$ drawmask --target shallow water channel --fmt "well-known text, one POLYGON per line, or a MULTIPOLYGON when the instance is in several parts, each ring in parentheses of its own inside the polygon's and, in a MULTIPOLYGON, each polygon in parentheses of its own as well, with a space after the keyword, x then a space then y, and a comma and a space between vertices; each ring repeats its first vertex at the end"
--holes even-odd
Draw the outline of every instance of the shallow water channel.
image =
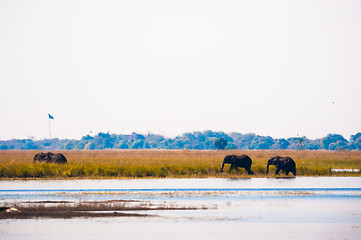
POLYGON ((16 219, 0 219, 0 239, 65 239, 104 239, 218 239, 222 238, 235 239, 360 239, 361 233, 361 177, 299 177, 294 178, 206 179, 171 179, 97 180, 58 180, 0 181, 0 206, 20 205, 24 203, 49 202, 53 204, 65 202, 74 204, 93 201, 125 200, 131 204, 138 202, 173 208, 180 208, 180 210, 152 209, 133 211, 141 216, 123 217, 98 217, 86 218, 80 217, 64 219, 46 218, 16 219), (143 213, 149 217, 141 217, 143 213))

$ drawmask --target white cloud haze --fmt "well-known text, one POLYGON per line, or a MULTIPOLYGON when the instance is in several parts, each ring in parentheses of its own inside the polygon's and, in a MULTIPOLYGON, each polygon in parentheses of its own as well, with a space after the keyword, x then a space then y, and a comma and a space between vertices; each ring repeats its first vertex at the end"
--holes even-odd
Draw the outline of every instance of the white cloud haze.
POLYGON ((32 136, 39 139, 48 137, 48 112, 56 118, 51 121, 52 136, 60 138, 78 138, 91 132, 129 133, 133 131, 143 133, 157 133, 168 136, 174 136, 185 132, 207 130, 246 133, 250 132, 275 137, 290 137, 298 134, 313 138, 322 137, 329 133, 340 133, 346 138, 361 131, 361 30, 361 2, 357 0, 334 1, 330 0, 294 1, 285 0, 209 1, 203 0, 181 1, 118 1, 114 0, 96 1, 63 0, 59 1, 25 1, 1 0, 0 5, 0 99, 1 104, 0 139, 25 138, 32 136))

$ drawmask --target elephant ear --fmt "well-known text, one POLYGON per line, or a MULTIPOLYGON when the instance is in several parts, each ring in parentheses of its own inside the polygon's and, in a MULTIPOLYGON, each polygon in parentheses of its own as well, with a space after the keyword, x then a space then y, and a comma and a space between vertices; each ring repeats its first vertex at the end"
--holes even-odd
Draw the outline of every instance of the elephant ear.
POLYGON ((273 164, 276 164, 278 160, 278 158, 279 157, 275 156, 271 158, 270 158, 269 162, 273 164))

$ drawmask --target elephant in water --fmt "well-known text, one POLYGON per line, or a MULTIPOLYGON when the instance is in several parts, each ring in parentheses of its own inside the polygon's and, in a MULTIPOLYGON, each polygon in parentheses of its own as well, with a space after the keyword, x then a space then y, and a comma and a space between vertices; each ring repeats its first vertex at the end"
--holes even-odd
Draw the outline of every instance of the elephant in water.
POLYGON ((296 165, 295 161, 292 158, 288 157, 284 157, 276 156, 269 159, 266 166, 267 168, 266 174, 268 174, 269 168, 270 165, 274 165, 276 168, 275 174, 278 175, 279 175, 280 170, 283 170, 288 176, 289 172, 292 172, 295 177, 296 175, 296 165))
POLYGON ((39 153, 34 156, 34 164, 35 162, 39 162, 52 163, 63 164, 67 163, 67 160, 63 154, 59 153, 56 154, 49 152, 45 153, 39 153))
POLYGON ((231 164, 230 169, 231 172, 234 169, 238 170, 238 167, 241 167, 246 169, 249 175, 250 174, 255 174, 251 170, 252 161, 250 157, 246 155, 236 156, 238 155, 227 155, 224 159, 222 165, 221 172, 223 172, 224 164, 231 164))

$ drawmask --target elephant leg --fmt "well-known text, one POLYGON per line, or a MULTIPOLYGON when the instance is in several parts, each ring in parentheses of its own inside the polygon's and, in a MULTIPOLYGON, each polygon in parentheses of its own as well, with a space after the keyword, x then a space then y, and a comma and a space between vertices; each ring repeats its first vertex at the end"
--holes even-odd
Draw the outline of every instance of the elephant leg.
POLYGON ((232 171, 232 170, 236 167, 232 164, 231 163, 230 170, 230 174, 232 171))
POLYGON ((244 168, 247 170, 248 174, 249 175, 253 175, 255 173, 251 171, 250 167, 246 167, 248 168, 244 168))
POLYGON ((223 172, 224 164, 223 162, 222 165, 222 166, 220 171, 223 172))
POLYGON ((279 173, 281 169, 280 167, 276 167, 275 175, 279 175, 279 173))
POLYGON ((290 171, 287 170, 286 173, 286 175, 288 175, 290 171))

